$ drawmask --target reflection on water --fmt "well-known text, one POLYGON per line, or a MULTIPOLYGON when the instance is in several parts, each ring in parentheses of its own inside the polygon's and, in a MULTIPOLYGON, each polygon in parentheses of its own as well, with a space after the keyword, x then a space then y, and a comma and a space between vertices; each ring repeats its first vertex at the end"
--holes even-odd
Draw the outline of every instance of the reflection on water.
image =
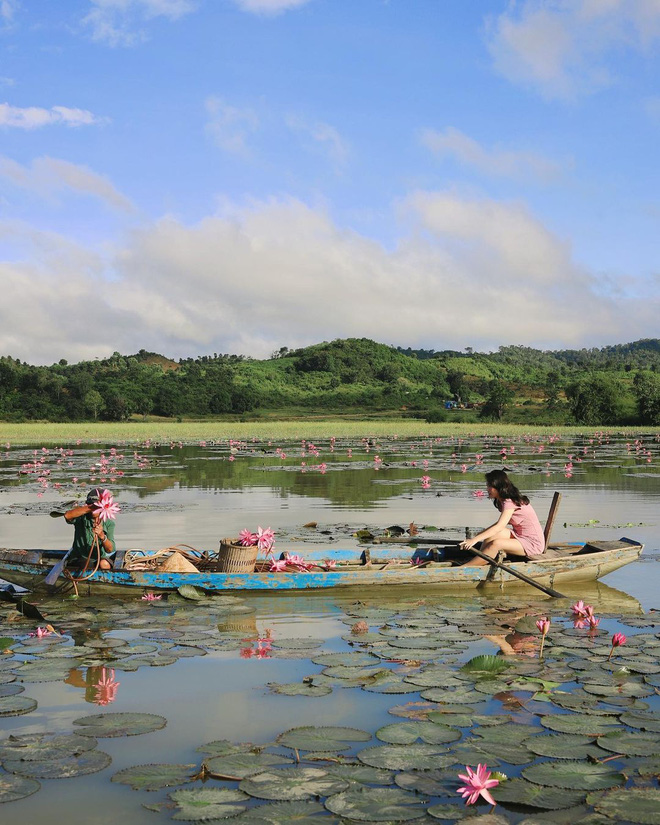
MULTIPOLYGON (((511 647, 517 653, 535 653, 538 635, 515 625, 544 614, 568 630, 569 607, 530 590, 495 591, 473 598, 448 596, 436 588, 423 591, 382 588, 377 593, 266 595, 202 606, 176 598, 160 602, 84 598, 76 602, 47 602, 41 610, 64 637, 46 643, 43 654, 31 656, 26 632, 35 628, 2 606, 3 632, 24 647, 12 657, 0 656, 0 687, 16 685, 39 704, 30 714, 3 717, 3 733, 71 733, 75 719, 98 712, 149 712, 167 717, 167 727, 146 735, 103 739, 102 750, 113 758, 110 769, 63 781, 42 780, 43 790, 6 808, 28 822, 37 822, 56 809, 73 825, 123 820, 128 825, 158 820, 141 806, 145 797, 108 779, 121 768, 157 762, 200 765, 199 746, 214 739, 267 744, 284 730, 301 725, 352 725, 371 732, 395 720, 387 711, 396 704, 419 701, 419 691, 400 695, 338 685, 313 660, 321 654, 360 651, 359 637, 350 637, 351 626, 360 619, 370 624, 364 641, 380 646, 390 638, 381 628, 391 615, 408 614, 401 624, 410 647, 392 648, 371 670, 391 670, 397 680, 426 666, 414 658, 437 654, 444 668, 454 669, 470 657, 511 647), (266 685, 304 685, 309 678, 331 690, 325 696, 271 694, 266 685), (435 629, 448 645, 425 652, 415 640, 416 622, 426 636, 435 629), (11 676, 12 659, 26 664, 11 676)), ((546 437, 340 441, 310 444, 244 443, 110 445, 31 450, 11 447, 0 457, 0 528, 3 546, 55 548, 69 546, 71 529, 60 519, 47 516, 98 483, 111 488, 122 506, 116 529, 119 548, 157 548, 180 543, 215 550, 219 538, 259 524, 275 528, 278 548, 305 555, 305 547, 358 547, 355 530, 413 523, 448 529, 478 528, 493 520, 491 505, 474 493, 483 489, 483 472, 504 462, 544 518, 554 489, 564 494, 553 537, 557 540, 607 539, 627 535, 647 543, 643 560, 608 576, 606 581, 563 589, 569 598, 592 604, 604 635, 619 629, 652 637, 658 628, 638 626, 657 605, 659 534, 659 443, 656 434, 625 439, 600 434, 568 440, 546 437), (421 484, 422 475, 432 478, 428 490, 421 484)), ((502 712, 500 701, 485 695, 480 713, 502 712)), ((597 650, 599 636, 583 638, 597 650)))

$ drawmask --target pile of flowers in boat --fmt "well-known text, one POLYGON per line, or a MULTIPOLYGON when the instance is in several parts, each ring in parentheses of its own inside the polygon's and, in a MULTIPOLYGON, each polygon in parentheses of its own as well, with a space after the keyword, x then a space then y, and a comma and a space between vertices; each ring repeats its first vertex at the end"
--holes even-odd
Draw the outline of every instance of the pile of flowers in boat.
POLYGON ((275 532, 269 527, 264 529, 260 525, 255 533, 245 528, 239 532, 239 543, 245 547, 252 547, 257 546, 259 551, 264 553, 267 561, 258 566, 262 572, 307 572, 315 569, 325 571, 333 571, 336 567, 336 561, 327 559, 319 563, 306 561, 302 556, 286 552, 281 559, 274 559, 275 532))

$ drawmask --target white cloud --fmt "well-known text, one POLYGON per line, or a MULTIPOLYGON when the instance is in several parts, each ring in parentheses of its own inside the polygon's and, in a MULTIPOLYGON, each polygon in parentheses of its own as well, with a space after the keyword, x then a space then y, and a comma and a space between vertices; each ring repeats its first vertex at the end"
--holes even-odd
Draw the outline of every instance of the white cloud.
POLYGON ((242 10, 247 12, 265 15, 276 15, 285 11, 300 7, 312 1, 310 0, 234 0, 235 4, 242 10))
POLYGON ((14 16, 20 5, 18 0, 0 0, 0 27, 9 27, 14 21, 14 16))
POLYGON ((23 238, 25 261, 0 263, 3 299, 0 311, 0 352, 36 362, 85 357, 147 348, 176 357, 213 351, 236 352, 264 356, 279 346, 296 346, 353 335, 412 346, 493 348, 511 342, 547 347, 594 345, 628 340, 633 319, 636 337, 653 336, 657 330, 658 284, 648 283, 637 297, 629 283, 613 298, 597 279, 573 262, 570 246, 552 233, 522 205, 461 198, 452 193, 420 192, 410 196, 401 207, 412 227, 394 251, 335 224, 328 215, 295 200, 259 202, 187 226, 171 216, 136 230, 106 258, 57 238, 14 226, 6 228, 10 239, 23 238), (99 312, 71 312, 72 306, 90 306, 99 312), (95 322, 101 312, 104 324, 95 322))
POLYGON ((249 155, 249 150, 247 140, 249 135, 257 130, 259 123, 259 119, 256 113, 250 108, 239 108, 231 106, 219 97, 209 97, 205 102, 206 113, 210 117, 205 129, 218 147, 229 153, 239 155, 249 155))
POLYGON ((141 26, 150 20, 159 17, 176 20, 195 10, 197 6, 196 0, 91 0, 91 9, 81 22, 91 30, 91 36, 93 40, 106 43, 111 46, 131 46, 146 39, 146 33, 141 26))
POLYGON ((51 125, 64 125, 70 127, 78 127, 84 125, 93 125, 106 122, 106 118, 101 118, 86 110, 58 106, 54 106, 49 109, 34 107, 19 108, 3 102, 0 106, 0 127, 20 128, 28 130, 51 125))
POLYGON ((452 127, 447 127, 442 133, 428 128, 421 133, 421 143, 441 158, 454 158, 465 165, 472 166, 489 175, 502 176, 527 180, 531 177, 544 181, 551 181, 561 176, 564 165, 533 152, 508 150, 499 148, 487 149, 471 137, 452 127))
POLYGON ((56 158, 44 157, 35 159, 30 167, 24 166, 6 157, 0 156, 0 175, 20 187, 48 196, 54 193, 68 190, 98 198, 113 208, 124 211, 133 211, 134 208, 129 200, 119 192, 107 178, 94 172, 87 167, 56 158))
POLYGON ((535 89, 548 99, 571 99, 581 94, 592 92, 611 83, 612 78, 606 64, 606 56, 615 49, 626 48, 643 51, 649 49, 660 36, 660 2, 656 0, 523 0, 510 3, 507 11, 488 22, 487 31, 488 44, 496 70, 512 81, 535 89))
POLYGON ((304 136, 313 148, 320 151, 328 156, 337 169, 341 169, 346 165, 349 155, 349 147, 336 128, 324 122, 311 122, 298 115, 288 115, 284 120, 289 129, 304 136))

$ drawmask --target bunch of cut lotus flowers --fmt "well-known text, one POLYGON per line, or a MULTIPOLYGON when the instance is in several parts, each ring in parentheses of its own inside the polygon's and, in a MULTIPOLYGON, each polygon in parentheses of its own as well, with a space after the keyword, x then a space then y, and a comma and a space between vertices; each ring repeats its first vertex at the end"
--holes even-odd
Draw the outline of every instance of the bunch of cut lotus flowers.
POLYGON ((254 533, 248 529, 240 530, 239 537, 240 544, 246 547, 252 547, 256 545, 259 551, 264 552, 268 557, 272 554, 275 541, 275 533, 270 527, 266 528, 259 526, 256 533, 254 533))
POLYGON ((301 572, 309 571, 314 568, 320 568, 326 571, 330 571, 336 569, 336 561, 332 560, 325 560, 320 564, 306 561, 302 556, 286 553, 284 558, 271 561, 270 572, 285 572, 294 570, 301 572))

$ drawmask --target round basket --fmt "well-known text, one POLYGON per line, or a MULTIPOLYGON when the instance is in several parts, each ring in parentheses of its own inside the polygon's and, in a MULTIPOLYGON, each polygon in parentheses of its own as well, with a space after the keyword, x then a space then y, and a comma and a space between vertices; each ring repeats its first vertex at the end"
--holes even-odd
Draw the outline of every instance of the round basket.
POLYGON ((254 572, 258 551, 257 545, 246 547, 231 539, 221 539, 218 557, 217 572, 240 573, 249 573, 254 572))

